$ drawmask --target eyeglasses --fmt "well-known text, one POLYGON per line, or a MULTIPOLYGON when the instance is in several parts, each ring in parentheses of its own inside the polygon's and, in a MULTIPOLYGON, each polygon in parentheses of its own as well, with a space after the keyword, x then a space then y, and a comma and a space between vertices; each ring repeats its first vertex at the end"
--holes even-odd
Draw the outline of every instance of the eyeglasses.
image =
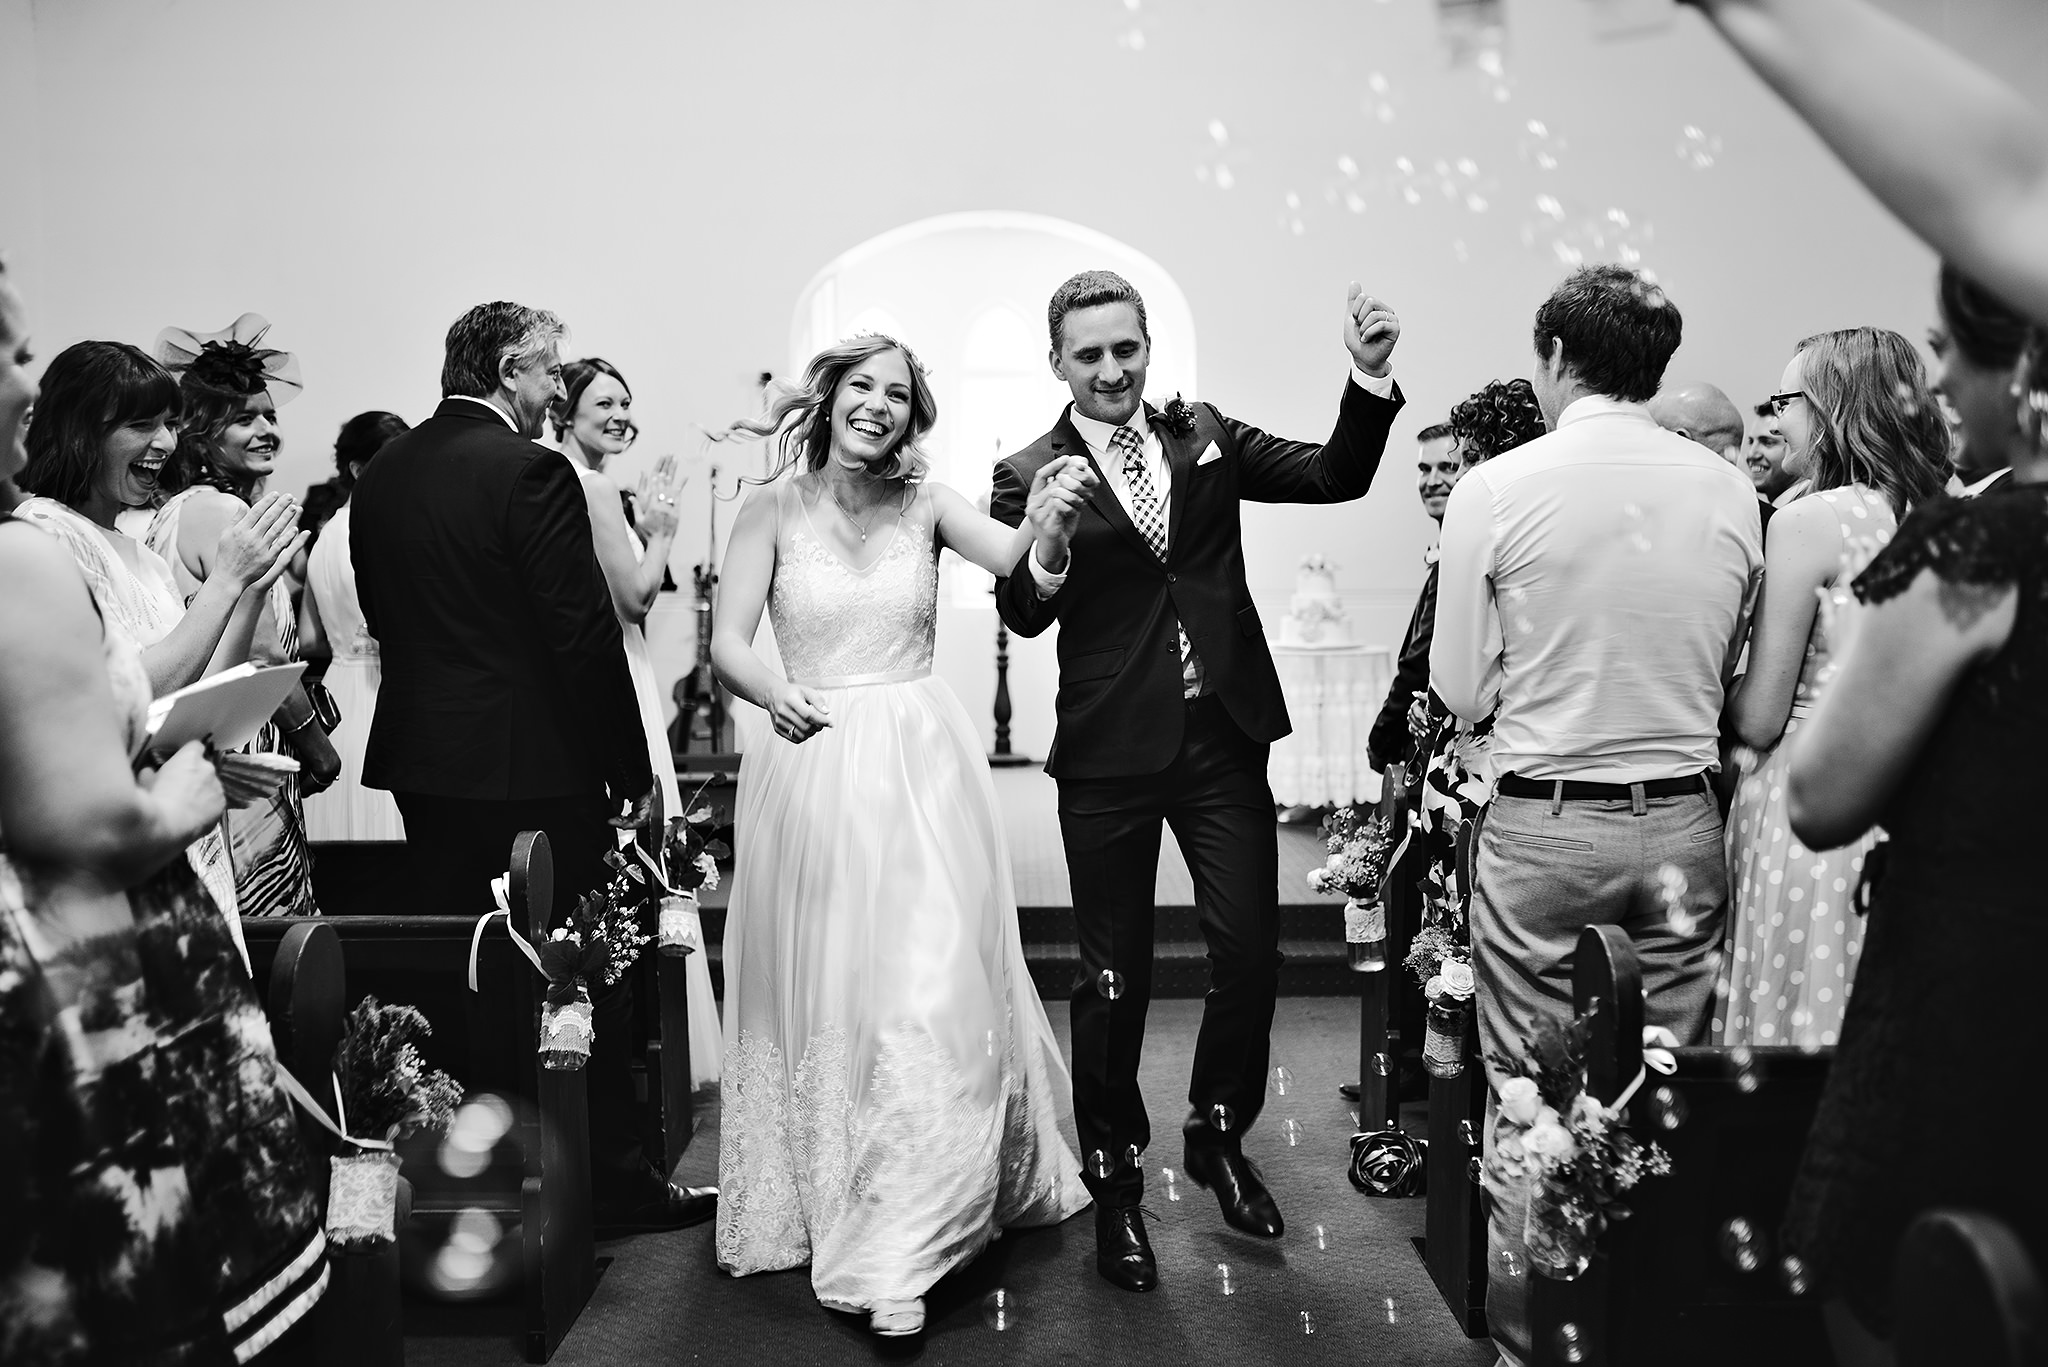
POLYGON ((1775 415, 1781 416, 1795 399, 1804 401, 1808 398, 1803 391, 1789 391, 1773 394, 1766 400, 1775 415))

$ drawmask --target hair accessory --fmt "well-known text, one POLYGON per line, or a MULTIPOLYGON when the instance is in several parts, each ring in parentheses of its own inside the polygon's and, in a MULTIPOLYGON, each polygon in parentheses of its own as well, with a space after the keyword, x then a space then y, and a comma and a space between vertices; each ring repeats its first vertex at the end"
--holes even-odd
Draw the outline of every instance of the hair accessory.
POLYGON ((267 390, 274 404, 282 405, 301 392, 304 387, 296 358, 289 352, 259 346, 271 326, 263 316, 248 311, 223 331, 200 335, 181 328, 166 328, 158 335, 155 348, 157 359, 175 374, 189 374, 200 383, 216 389, 247 396, 267 390))

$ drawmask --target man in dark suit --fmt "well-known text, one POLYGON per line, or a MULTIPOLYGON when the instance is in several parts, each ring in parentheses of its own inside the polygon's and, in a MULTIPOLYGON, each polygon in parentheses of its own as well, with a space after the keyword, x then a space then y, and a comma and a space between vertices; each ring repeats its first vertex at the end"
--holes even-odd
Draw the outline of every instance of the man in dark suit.
POLYGON ((1267 747, 1291 730, 1278 679, 1245 578, 1239 501, 1332 503, 1365 495, 1401 401, 1387 368, 1399 321, 1354 283, 1343 326, 1354 363, 1334 432, 1323 445, 1286 441, 1178 397, 1159 410, 1142 402, 1150 346, 1142 297, 1111 272, 1086 272, 1062 284, 1049 305, 1052 367, 1074 396, 1053 430, 996 467, 991 515, 1015 525, 1028 515, 1043 535, 998 588, 998 609, 1011 630, 1032 637, 1059 621, 1057 732, 1045 769, 1060 782, 1059 804, 1083 966, 1071 996, 1076 1117, 1086 1181, 1096 1199, 1097 1269, 1116 1286, 1144 1291, 1158 1283, 1139 1205, 1150 1127, 1136 1077, 1152 980, 1153 896, 1162 820, 1170 826, 1193 872, 1213 977, 1195 1053, 1183 1143, 1187 1175, 1216 1191, 1228 1222, 1254 1235, 1279 1236, 1282 1217, 1240 1147, 1263 1102, 1278 970, 1277 849, 1267 747), (1091 493, 1058 478, 1032 494, 1033 475, 1050 460, 1084 455, 1102 481, 1091 493))
MULTIPOLYGON (((499 301, 467 311, 448 331, 440 404, 432 418, 391 442, 364 473, 353 495, 351 550, 365 622, 380 644, 383 676, 364 761, 364 783, 392 791, 406 826, 420 908, 429 913, 474 916, 491 909, 490 880, 506 868, 513 839, 521 830, 545 830, 555 859, 557 917, 604 880, 604 855, 615 843, 611 818, 651 789, 652 775, 618 623, 595 554, 585 501, 570 462, 535 442, 548 407, 561 395, 558 319, 546 312, 499 301)), ((600 995, 589 1083, 593 1190, 600 1224, 612 1228, 665 1227, 708 1211, 685 1207, 646 1159, 638 1133, 627 1051, 630 1041, 630 980, 600 995)))

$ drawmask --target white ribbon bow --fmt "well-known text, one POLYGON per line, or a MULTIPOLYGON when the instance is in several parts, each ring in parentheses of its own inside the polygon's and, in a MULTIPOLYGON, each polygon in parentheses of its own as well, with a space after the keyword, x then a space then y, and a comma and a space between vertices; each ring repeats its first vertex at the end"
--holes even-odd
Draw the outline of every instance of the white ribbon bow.
POLYGON ((289 1070, 279 1063, 276 1068, 279 1084, 293 1100, 324 1128, 344 1142, 366 1150, 393 1151, 394 1145, 388 1141, 354 1137, 347 1132, 345 1110, 338 1078, 330 1074, 335 1103, 335 1114, 340 1117, 339 1121, 329 1114, 289 1070))
POLYGON ((1676 1072, 1676 1058, 1670 1051, 1679 1046, 1677 1038, 1669 1029, 1659 1026, 1646 1026, 1643 1031, 1642 1064, 1634 1078, 1608 1109, 1613 1113, 1618 1113, 1624 1109, 1646 1079, 1647 1071, 1653 1069, 1664 1076, 1676 1072))
POLYGON ((485 930, 492 921, 502 917, 513 943, 545 978, 545 972, 538 954, 513 925, 509 901, 509 874, 502 874, 493 879, 491 886, 497 909, 479 918, 474 927, 468 965, 468 989, 473 992, 479 991, 478 966, 481 942, 485 930))

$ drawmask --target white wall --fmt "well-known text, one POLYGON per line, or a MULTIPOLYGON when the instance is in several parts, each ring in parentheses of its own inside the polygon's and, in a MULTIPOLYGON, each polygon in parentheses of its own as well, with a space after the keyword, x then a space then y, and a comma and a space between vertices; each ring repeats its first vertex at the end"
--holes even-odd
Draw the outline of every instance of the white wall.
MULTIPOLYGON (((1662 35, 1603 45, 1587 37, 1581 0, 1509 0, 1502 76, 1446 66, 1430 0, 1275 0, 1252 6, 1177 0, 1036 0, 999 5, 775 0, 720 6, 640 0, 357 0, 342 6, 251 0, 0 0, 0 118, 14 142, 0 225, 28 283, 43 355, 86 335, 149 341, 166 323, 210 330, 253 308, 303 360, 309 390, 286 411, 288 488, 321 476, 338 422, 363 407, 429 411, 445 325, 471 302, 507 296, 557 309, 572 325, 576 350, 607 355, 634 381, 646 455, 696 452, 690 423, 719 424, 752 406, 756 373, 784 368, 793 307, 807 280, 840 252, 900 224, 941 213, 994 208, 1049 214, 1093 227, 1154 258, 1185 288, 1200 329, 1202 398, 1289 436, 1326 431, 1345 367, 1337 325, 1346 280, 1361 279, 1405 318, 1396 369, 1410 401, 1379 484, 1363 503, 1330 509, 1250 509, 1246 525, 1254 591, 1277 617, 1302 550, 1328 551, 1370 640, 1398 637, 1430 534, 1408 483, 1411 434, 1485 379, 1526 372, 1530 313, 1562 270, 1538 196, 1555 196, 1571 227, 1623 210, 1635 245, 1685 312, 1687 340, 1672 375, 1711 379, 1746 401, 1767 393, 1793 340, 1820 328, 1875 322, 1918 337, 1929 319, 1933 262, 1687 11, 1662 35), (1720 142, 1715 166, 1696 170, 1677 154, 1686 125, 1720 142)), ((2010 73, 2036 82, 2048 20, 2022 0, 1996 0, 1997 23, 1961 22, 1935 0, 1897 0, 1994 49, 2010 73)), ((700 553, 702 504, 686 510, 681 565, 700 553)))

